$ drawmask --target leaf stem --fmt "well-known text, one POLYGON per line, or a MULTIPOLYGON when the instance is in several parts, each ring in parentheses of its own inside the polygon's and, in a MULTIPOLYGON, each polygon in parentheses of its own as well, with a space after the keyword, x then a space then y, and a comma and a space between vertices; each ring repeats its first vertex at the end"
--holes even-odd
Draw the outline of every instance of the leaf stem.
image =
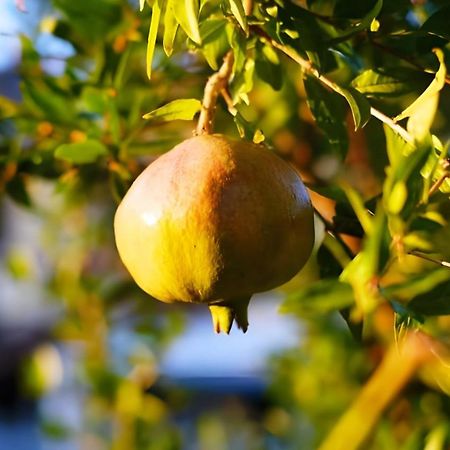
MULTIPOLYGON (((314 67, 312 63, 302 57, 291 47, 279 43, 266 34, 264 31, 257 27, 255 27, 258 34, 275 48, 279 50, 299 65, 304 71, 318 80, 324 85, 333 91, 343 96, 343 89, 337 84, 320 73, 318 69, 314 67)), ((371 115, 387 125, 396 133, 402 137, 407 143, 414 144, 414 139, 409 132, 383 113, 371 106, 370 113, 371 115)))
POLYGON ((225 88, 232 73, 234 58, 232 51, 230 51, 225 55, 223 63, 219 70, 209 78, 205 86, 201 112, 199 118, 196 131, 196 135, 207 134, 211 134, 213 130, 213 125, 217 99, 222 90, 225 88))

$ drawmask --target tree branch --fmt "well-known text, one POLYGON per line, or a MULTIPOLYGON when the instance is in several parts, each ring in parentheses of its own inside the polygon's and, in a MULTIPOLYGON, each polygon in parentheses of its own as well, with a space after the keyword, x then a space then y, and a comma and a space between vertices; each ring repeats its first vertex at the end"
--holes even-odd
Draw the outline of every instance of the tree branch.
POLYGON ((223 64, 218 71, 209 78, 204 90, 204 94, 202 103, 202 107, 196 130, 197 135, 212 133, 213 129, 214 118, 217 100, 219 94, 226 86, 231 75, 234 59, 232 51, 230 51, 225 55, 223 64))
POLYGON ((318 450, 358 450, 364 442, 370 435, 383 412, 415 374, 420 367, 432 359, 435 351, 434 344, 427 336, 419 332, 409 332, 402 346, 392 344, 384 357, 383 361, 363 388, 353 403, 337 423, 318 450))
MULTIPOLYGON (((256 28, 256 32, 264 39, 270 43, 273 47, 281 51, 300 66, 303 70, 305 72, 314 77, 330 89, 338 94, 343 95, 341 87, 331 80, 323 75, 314 67, 310 61, 308 61, 302 57, 292 48, 279 43, 267 35, 264 31, 259 28, 256 28)), ((402 137, 407 142, 413 145, 414 139, 410 134, 410 133, 383 113, 375 108, 371 107, 370 112, 371 115, 387 125, 396 133, 402 137)))

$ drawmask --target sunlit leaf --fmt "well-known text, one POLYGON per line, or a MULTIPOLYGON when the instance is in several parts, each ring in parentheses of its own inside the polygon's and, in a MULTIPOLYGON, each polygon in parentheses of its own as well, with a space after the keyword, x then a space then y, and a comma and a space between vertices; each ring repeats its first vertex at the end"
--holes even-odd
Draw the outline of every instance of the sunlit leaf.
POLYGON ((240 112, 236 111, 236 113, 233 118, 235 124, 237 128, 239 134, 242 139, 245 139, 249 141, 252 141, 255 135, 257 130, 255 130, 254 126, 246 120, 244 118, 240 112))
POLYGON ((405 204, 408 195, 407 186, 403 180, 399 180, 394 186, 387 201, 387 208, 389 212, 393 214, 397 214, 401 212, 405 204))
MULTIPOLYGON (((340 276, 340 280, 349 283, 353 287, 356 302, 362 313, 370 313, 377 305, 379 300, 378 295, 373 288, 373 280, 379 276, 388 260, 389 256, 389 249, 390 241, 388 232, 386 216, 381 204, 378 204, 374 217, 370 218, 370 222, 364 224, 365 232, 362 249, 345 268, 340 276)), ((363 210, 359 202, 351 201, 360 221, 367 212, 363 210)))
POLYGON ((411 276, 404 282, 390 285, 382 288, 383 295, 390 299, 394 298, 403 301, 408 301, 418 295, 426 294, 436 287, 436 286, 444 284, 450 281, 450 271, 446 268, 439 268, 425 273, 421 273, 417 275, 411 276))
POLYGON ((260 129, 257 129, 254 134, 253 139, 252 137, 253 142, 257 144, 261 143, 265 141, 265 137, 263 133, 260 129))
POLYGON ((352 86, 361 93, 370 96, 395 96, 410 92, 415 88, 414 80, 413 76, 417 73, 409 70, 400 70, 393 74, 389 74, 382 70, 367 69, 355 78, 352 82, 352 86))
POLYGON ((144 119, 157 119, 165 121, 178 120, 192 120, 196 113, 198 113, 201 109, 201 102, 196 99, 180 99, 171 102, 155 110, 148 113, 143 116, 144 119))
POLYGON ((402 156, 406 155, 412 152, 414 147, 406 142, 396 133, 388 126, 384 124, 384 131, 386 139, 386 147, 387 153, 391 166, 396 166, 398 162, 402 159, 402 156))
POLYGON ((341 89, 341 93, 346 99, 350 106, 355 126, 355 130, 364 127, 370 118, 370 105, 366 98, 359 92, 353 88, 348 88, 346 89, 341 89))
MULTIPOLYGON (((387 174, 383 187, 383 200, 387 211, 392 214, 398 214, 405 218, 409 217, 414 211, 422 195, 423 183, 423 179, 421 175, 421 171, 434 148, 428 142, 424 142, 416 146, 411 152, 405 153, 410 147, 406 145, 400 138, 396 141, 399 146, 390 150, 393 155, 391 158, 392 162, 387 174), (401 196, 401 208, 396 204, 401 196)), ((391 133, 389 130, 387 136, 391 133)))
POLYGON ((399 121, 407 117, 409 117, 415 114, 420 114, 422 119, 426 120, 426 117, 422 114, 425 110, 426 115, 431 116, 431 121, 435 113, 435 101, 433 100, 430 104, 430 99, 435 99, 436 99, 440 91, 445 85, 446 70, 443 52, 439 49, 435 49, 435 53, 440 63, 439 69, 430 85, 428 87, 417 99, 400 114, 394 118, 395 121, 399 121))
POLYGON ((229 44, 233 51, 234 56, 233 71, 233 75, 236 73, 240 73, 244 69, 246 54, 247 44, 248 42, 244 35, 237 30, 232 24, 227 24, 226 28, 226 32, 229 44))
POLYGON ((150 24, 148 38, 147 46, 146 59, 147 75, 149 79, 151 78, 153 57, 155 48, 157 35, 161 14, 161 8, 160 4, 161 0, 156 0, 153 5, 152 10, 151 22, 150 24))
POLYGON ((242 2, 242 0, 229 0, 231 12, 235 17, 241 27, 245 32, 247 35, 248 31, 248 26, 246 17, 244 9, 242 2))
POLYGON ((253 88, 253 79, 255 67, 255 61, 252 57, 252 59, 247 59, 245 63, 244 70, 236 75, 231 84, 230 89, 232 96, 233 104, 237 104, 242 101, 248 104, 248 95, 253 88))
POLYGON ((164 24, 163 47, 165 52, 167 56, 171 56, 175 39, 179 25, 176 19, 174 11, 175 4, 174 3, 175 0, 167 0, 166 10, 164 16, 164 24))
POLYGON ((213 70, 217 71, 221 60, 228 49, 228 45, 227 36, 225 32, 225 29, 227 22, 221 19, 212 19, 202 23, 200 27, 200 32, 202 40, 202 51, 203 55, 213 70))
POLYGON ((178 22, 189 38, 193 40, 196 44, 201 44, 201 39, 199 30, 198 15, 199 9, 198 0, 178 0, 174 6, 173 11, 178 22))
POLYGON ((55 153, 55 157, 62 159, 75 164, 82 164, 93 163, 100 157, 108 154, 108 150, 105 145, 98 141, 89 139, 85 141, 67 144, 63 144, 56 148, 55 153))
POLYGON ((365 205, 363 200, 360 194, 352 187, 346 183, 343 183, 341 187, 345 193, 361 225, 366 233, 371 233, 373 226, 373 216, 370 212, 365 205))

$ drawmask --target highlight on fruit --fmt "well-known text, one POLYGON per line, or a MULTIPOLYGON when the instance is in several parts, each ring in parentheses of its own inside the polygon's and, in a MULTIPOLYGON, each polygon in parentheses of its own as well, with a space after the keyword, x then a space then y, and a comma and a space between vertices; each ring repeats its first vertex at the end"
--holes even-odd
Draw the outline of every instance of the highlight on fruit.
POLYGON ((136 179, 118 207, 114 223, 116 243, 122 261, 138 285, 154 298, 164 302, 207 303, 211 312, 215 331, 229 333, 234 320, 245 333, 248 327, 247 308, 252 294, 274 288, 288 281, 302 268, 310 256, 314 241, 313 211, 307 191, 298 174, 292 167, 265 146, 216 134, 205 134, 185 140, 150 164, 136 179))

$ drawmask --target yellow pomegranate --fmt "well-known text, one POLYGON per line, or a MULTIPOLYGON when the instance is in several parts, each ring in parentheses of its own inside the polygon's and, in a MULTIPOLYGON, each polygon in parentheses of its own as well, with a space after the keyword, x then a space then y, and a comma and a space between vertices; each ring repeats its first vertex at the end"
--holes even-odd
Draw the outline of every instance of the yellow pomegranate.
POLYGON ((252 294, 273 288, 289 280, 302 268, 310 255, 314 241, 313 212, 307 192, 300 178, 291 166, 262 145, 230 139, 221 135, 201 135, 184 141, 149 165, 137 178, 118 207, 115 218, 115 238, 120 257, 138 285, 151 296, 163 302, 188 302, 208 304, 212 314, 215 331, 228 333, 234 320, 245 333, 248 325, 247 306, 252 294))

